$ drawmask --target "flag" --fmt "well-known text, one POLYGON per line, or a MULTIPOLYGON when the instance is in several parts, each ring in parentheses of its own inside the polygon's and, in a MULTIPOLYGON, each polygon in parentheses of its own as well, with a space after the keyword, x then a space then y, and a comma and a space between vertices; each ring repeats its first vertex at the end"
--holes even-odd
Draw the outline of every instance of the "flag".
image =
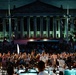
POLYGON ((20 52, 19 45, 17 43, 17 52, 19 55, 20 52))

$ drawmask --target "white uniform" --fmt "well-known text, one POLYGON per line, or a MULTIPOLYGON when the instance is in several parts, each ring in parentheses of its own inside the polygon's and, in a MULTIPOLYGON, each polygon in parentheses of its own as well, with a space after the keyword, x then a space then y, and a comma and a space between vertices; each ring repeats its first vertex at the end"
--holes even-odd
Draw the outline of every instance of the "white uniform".
POLYGON ((65 63, 66 62, 62 59, 59 60, 59 65, 60 67, 64 67, 65 63))
POLYGON ((46 62, 47 59, 46 56, 40 56, 40 60, 43 60, 41 61, 46 62))
POLYGON ((44 72, 43 70, 41 73, 40 71, 38 75, 49 75, 49 74, 44 72))

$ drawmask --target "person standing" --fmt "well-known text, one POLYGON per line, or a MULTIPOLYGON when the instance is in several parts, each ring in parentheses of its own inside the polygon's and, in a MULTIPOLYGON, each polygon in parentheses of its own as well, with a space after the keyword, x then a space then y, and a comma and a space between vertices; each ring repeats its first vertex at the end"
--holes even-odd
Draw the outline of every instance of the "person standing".
POLYGON ((44 72, 45 68, 45 63, 43 61, 39 61, 37 66, 39 74, 37 75, 50 75, 48 73, 44 72))

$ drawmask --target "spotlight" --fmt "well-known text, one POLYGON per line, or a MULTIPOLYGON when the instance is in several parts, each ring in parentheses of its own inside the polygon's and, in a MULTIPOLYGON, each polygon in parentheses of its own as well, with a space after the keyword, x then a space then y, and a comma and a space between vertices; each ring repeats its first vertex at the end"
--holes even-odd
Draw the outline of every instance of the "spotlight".
POLYGON ((34 39, 29 39, 29 41, 34 41, 34 39))
POLYGON ((43 39, 43 41, 48 41, 48 39, 43 39))

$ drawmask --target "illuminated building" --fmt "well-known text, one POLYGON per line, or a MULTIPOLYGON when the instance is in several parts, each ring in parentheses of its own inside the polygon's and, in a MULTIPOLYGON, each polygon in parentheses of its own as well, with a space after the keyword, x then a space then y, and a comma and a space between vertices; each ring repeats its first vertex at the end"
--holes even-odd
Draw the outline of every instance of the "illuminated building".
MULTIPOLYGON (((67 16, 67 9, 63 9, 62 5, 60 8, 43 2, 36 0, 38 1, 33 2, 23 6, 16 8, 10 10, 11 14, 10 19, 11 17, 11 37, 14 36, 16 38, 46 38, 44 37, 49 38, 66 38, 70 36, 71 34, 73 37, 72 31, 73 33, 74 27, 75 17, 74 17, 76 14, 75 15, 75 10, 71 9, 73 10, 69 9, 69 11, 68 9, 69 13, 67 16), (68 24, 67 21, 67 17, 68 19, 68 24)), ((5 13, 8 13, 8 10, 0 10, 0 36, 1 38, 6 37, 8 38, 9 36, 9 28, 10 30, 9 25, 8 18, 9 18, 8 14, 5 13)))

